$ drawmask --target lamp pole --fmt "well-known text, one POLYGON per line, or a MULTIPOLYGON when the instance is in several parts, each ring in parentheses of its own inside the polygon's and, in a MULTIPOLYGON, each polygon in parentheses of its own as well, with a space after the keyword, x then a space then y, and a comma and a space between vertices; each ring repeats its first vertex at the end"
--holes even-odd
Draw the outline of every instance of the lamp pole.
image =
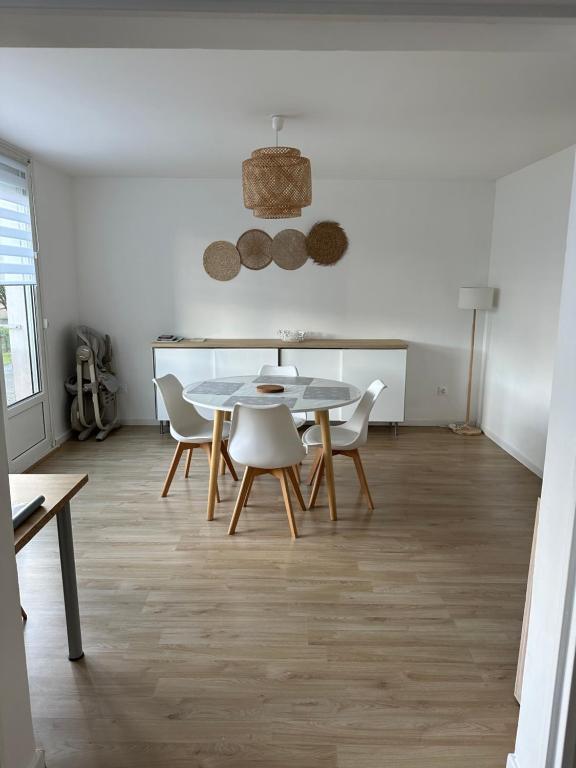
POLYGON ((473 373, 474 349, 475 345, 476 319, 477 309, 473 308, 473 315, 471 337, 471 343, 468 374, 467 399, 467 405, 466 410, 465 425, 469 425, 470 420, 471 400, 473 373))

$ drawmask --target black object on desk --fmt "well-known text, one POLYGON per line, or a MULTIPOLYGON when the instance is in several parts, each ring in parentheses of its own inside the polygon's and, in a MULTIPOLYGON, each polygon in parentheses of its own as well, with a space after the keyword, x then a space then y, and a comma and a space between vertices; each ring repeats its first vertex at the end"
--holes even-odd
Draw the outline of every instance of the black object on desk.
POLYGON ((13 528, 16 529, 21 524, 40 507, 44 504, 45 498, 44 496, 40 495, 27 502, 15 504, 12 505, 12 510, 13 528))

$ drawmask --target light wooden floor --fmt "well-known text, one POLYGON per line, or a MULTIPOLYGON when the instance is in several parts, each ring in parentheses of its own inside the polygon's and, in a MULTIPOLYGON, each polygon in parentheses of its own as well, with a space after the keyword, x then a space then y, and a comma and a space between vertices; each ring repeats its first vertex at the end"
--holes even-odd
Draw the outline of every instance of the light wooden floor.
POLYGON ((55 524, 51 524, 18 556, 23 603, 30 617, 25 630, 37 740, 46 749, 49 768, 410 768, 502 768, 513 745, 518 709, 512 693, 534 514, 540 481, 486 438, 462 438, 440 429, 403 429, 394 441, 387 430, 374 430, 364 456, 377 510, 368 514, 359 493, 351 460, 335 459, 340 521, 331 524, 323 491, 317 510, 296 514, 301 539, 291 542, 277 482, 270 477, 256 480, 251 505, 241 518, 235 538, 225 535, 237 486, 228 475, 221 484, 223 500, 212 523, 205 522, 207 463, 204 455, 196 457, 189 481, 180 470, 167 500, 158 497, 174 443, 151 428, 123 428, 101 444, 70 442, 38 468, 38 472, 90 472, 90 482, 72 505, 86 659, 74 664, 67 660, 55 524))

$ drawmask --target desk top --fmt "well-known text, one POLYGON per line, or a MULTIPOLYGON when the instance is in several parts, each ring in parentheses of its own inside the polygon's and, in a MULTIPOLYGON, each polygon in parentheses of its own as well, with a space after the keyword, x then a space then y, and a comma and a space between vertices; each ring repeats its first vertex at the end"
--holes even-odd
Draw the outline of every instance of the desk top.
POLYGON ((152 341, 152 347, 157 349, 166 348, 203 348, 207 349, 218 348, 261 348, 284 349, 407 349, 409 345, 406 341, 399 339, 343 339, 321 338, 308 338, 301 342, 286 342, 279 339, 207 339, 184 339, 179 342, 166 342, 152 341))
POLYGON ((268 405, 285 404, 293 414, 311 411, 321 411, 339 408, 357 401, 361 398, 361 391, 353 385, 340 381, 298 376, 298 377, 267 375, 257 376, 251 375, 211 379, 189 385, 183 391, 183 398, 195 405, 215 410, 232 411, 236 403, 260 406, 268 405), (258 392, 257 385, 266 383, 279 384, 285 388, 283 392, 270 394, 258 392))
POLYGON ((45 503, 19 526, 14 530, 15 548, 16 552, 20 551, 64 506, 88 481, 88 474, 9 474, 11 500, 16 503, 25 502, 41 494, 45 497, 45 503))

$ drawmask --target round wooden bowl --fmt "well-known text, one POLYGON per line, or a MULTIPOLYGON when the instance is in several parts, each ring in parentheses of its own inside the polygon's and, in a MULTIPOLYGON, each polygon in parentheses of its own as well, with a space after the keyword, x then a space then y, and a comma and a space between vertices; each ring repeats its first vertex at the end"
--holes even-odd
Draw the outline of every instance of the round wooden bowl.
POLYGON ((284 386, 277 384, 261 384, 256 387, 258 392, 265 393, 275 393, 284 392, 284 386))

